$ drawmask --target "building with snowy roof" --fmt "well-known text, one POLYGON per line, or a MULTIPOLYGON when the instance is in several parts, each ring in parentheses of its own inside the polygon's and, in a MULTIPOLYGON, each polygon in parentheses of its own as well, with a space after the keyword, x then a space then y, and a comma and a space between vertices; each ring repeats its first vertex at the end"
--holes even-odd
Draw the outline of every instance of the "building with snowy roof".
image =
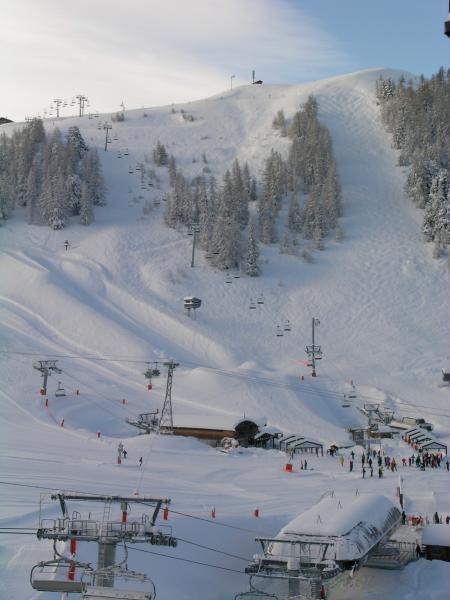
POLYGON ((442 524, 431 524, 425 526, 422 533, 422 544, 424 548, 426 558, 429 560, 441 560, 450 562, 450 525, 442 524))

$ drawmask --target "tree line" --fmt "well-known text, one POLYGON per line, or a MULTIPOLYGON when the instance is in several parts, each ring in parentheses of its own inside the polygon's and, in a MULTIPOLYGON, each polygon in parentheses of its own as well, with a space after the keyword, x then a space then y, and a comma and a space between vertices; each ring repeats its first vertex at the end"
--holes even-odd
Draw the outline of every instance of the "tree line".
POLYGON ((220 269, 242 269, 251 277, 259 274, 259 243, 272 244, 279 241, 280 211, 284 204, 288 205, 288 216, 280 246, 282 252, 294 253, 298 235, 314 242, 316 249, 323 249, 323 240, 329 231, 338 227, 338 218, 341 214, 341 194, 329 131, 317 119, 318 108, 316 99, 311 97, 288 123, 282 110, 277 113, 273 125, 284 136, 289 136, 291 142, 287 158, 283 158, 280 153, 272 150, 265 162, 261 180, 259 184, 250 172, 248 164, 241 165, 237 159, 225 173, 219 186, 214 176, 207 177, 203 174, 189 181, 177 167, 175 157, 169 156, 161 161, 161 146, 159 142, 154 152, 155 164, 168 166, 169 171, 170 191, 166 202, 165 221, 169 227, 176 228, 180 225, 190 226, 195 223, 198 228, 198 240, 211 264, 220 269))
POLYGON ((6 219, 17 206, 25 208, 29 224, 44 224, 55 230, 64 228, 70 216, 78 215, 80 224, 89 225, 93 220, 93 206, 105 204, 105 186, 99 158, 96 149, 89 149, 77 126, 70 127, 65 139, 58 128, 48 137, 41 119, 31 119, 22 129, 15 130, 10 138, 5 134, 0 135, 0 218, 6 219))
POLYGON ((408 166, 409 170, 405 186, 405 192, 419 208, 424 209, 422 229, 425 242, 434 242, 433 255, 436 259, 443 254, 448 244, 448 218, 450 123, 450 69, 446 72, 441 68, 429 80, 422 76, 415 86, 412 81, 406 82, 403 76, 397 83, 390 78, 378 80, 376 88, 376 95, 380 104, 383 123, 392 136, 393 145, 399 152, 398 166, 408 166))

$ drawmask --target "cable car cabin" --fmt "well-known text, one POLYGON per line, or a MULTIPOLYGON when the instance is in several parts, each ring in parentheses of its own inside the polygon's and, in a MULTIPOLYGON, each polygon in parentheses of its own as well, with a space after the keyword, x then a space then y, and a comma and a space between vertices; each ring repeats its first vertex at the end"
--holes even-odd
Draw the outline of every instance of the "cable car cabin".
POLYGON ((202 304, 202 300, 196 297, 190 296, 186 297, 184 297, 184 308, 187 310, 200 308, 201 304, 202 304))
POLYGON ((58 397, 62 397, 66 396, 65 390, 62 386, 61 383, 63 382, 58 382, 58 387, 55 392, 55 396, 58 397))

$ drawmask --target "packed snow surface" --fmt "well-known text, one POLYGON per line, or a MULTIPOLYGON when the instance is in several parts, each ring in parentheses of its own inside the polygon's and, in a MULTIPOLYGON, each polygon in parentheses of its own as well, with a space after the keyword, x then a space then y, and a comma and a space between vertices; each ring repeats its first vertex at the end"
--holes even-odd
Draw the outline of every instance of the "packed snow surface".
MULTIPOLYGON (((2 446, 1 527, 37 527, 40 488, 130 495, 137 488, 142 494, 172 498, 174 510, 192 517, 171 514, 172 533, 183 540, 176 549, 162 549, 161 554, 232 569, 240 573, 130 551, 130 568, 145 570, 155 580, 159 599, 229 599, 248 585, 243 569, 257 548, 254 536, 273 535, 298 514, 314 505, 326 490, 382 494, 394 500, 398 474, 362 479, 359 467, 350 472, 333 457, 310 457, 306 472, 295 458, 293 474, 284 472, 285 453, 258 449, 224 455, 198 441, 164 436, 138 436, 125 419, 163 406, 166 370, 160 362, 172 358, 181 364, 175 371, 172 394, 175 425, 228 428, 244 416, 265 417, 269 426, 324 442, 347 439, 346 427, 368 423, 357 408, 368 402, 379 402, 401 415, 421 416, 435 425, 433 434, 449 444, 448 388, 440 387, 440 370, 447 356, 448 291, 445 262, 431 259, 431 248, 421 242, 420 214, 402 194, 406 170, 397 166, 397 156, 383 127, 373 91, 379 75, 398 77, 401 72, 375 70, 294 86, 249 86, 181 106, 126 111, 125 121, 112 123, 117 138, 105 153, 103 123, 110 115, 46 121, 47 132, 78 125, 87 143, 100 149, 108 190, 108 207, 96 209, 96 224, 85 228, 74 221, 63 232, 26 224, 19 210, 0 230, 0 355, 2 446), (210 171, 220 178, 236 157, 259 177, 272 147, 286 154, 289 142, 270 127, 273 117, 281 107, 289 119, 311 93, 318 99, 320 120, 330 129, 343 195, 345 241, 326 240, 325 251, 314 253, 314 263, 279 254, 277 245, 262 248, 262 277, 226 280, 223 273, 210 269, 202 251, 197 251, 195 268, 190 267, 192 237, 163 226, 164 196, 168 188, 167 170, 153 166, 161 182, 151 191, 141 192, 139 175, 128 170, 148 158, 159 139, 175 157, 178 165, 190 178, 201 173, 205 153, 210 171), (314 379, 305 365, 304 346, 311 343, 311 318, 321 319, 315 335, 325 354, 314 379), (49 377, 48 408, 38 393, 41 381, 32 361, 56 357, 62 372, 49 377), (203 300, 195 320, 183 312, 183 298, 192 294, 203 300), (143 372, 156 360, 162 372, 148 392, 143 372), (352 379, 358 396, 347 409, 341 405, 352 379), (276 326, 289 318, 293 330, 282 337, 275 336, 276 326), (117 444, 122 438, 129 457, 117 465, 117 444), (249 311, 249 301, 263 292, 266 304, 249 311), (58 380, 66 390, 66 397, 54 397, 58 380), (185 121, 182 108, 196 120, 185 121), (255 506, 260 509, 260 518, 252 517, 255 506), (209 518, 214 505, 217 520, 209 518)), ((359 599, 368 582, 367 598, 441 598, 448 565, 418 561, 400 574, 371 572, 360 576, 341 598, 359 599)), ((34 563, 52 557, 51 543, 37 541, 34 536, 3 534, 0 541, 0 594, 1 600, 51 598, 30 589, 28 573, 34 563)), ((447 470, 402 471, 408 511, 432 515, 435 510, 450 512, 447 470)), ((385 440, 382 448, 398 459, 413 452, 404 442, 385 440)), ((58 503, 45 503, 45 516, 59 517, 58 503)), ((1 126, 9 134, 17 125, 1 126)))

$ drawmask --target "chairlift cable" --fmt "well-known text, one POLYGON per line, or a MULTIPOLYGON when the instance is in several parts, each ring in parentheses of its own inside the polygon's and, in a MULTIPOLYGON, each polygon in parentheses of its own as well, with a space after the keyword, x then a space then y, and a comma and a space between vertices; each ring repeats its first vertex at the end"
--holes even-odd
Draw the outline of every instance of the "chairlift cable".
POLYGON ((205 563, 171 555, 164 554, 142 549, 133 547, 130 547, 129 550, 141 552, 157 556, 168 558, 202 566, 219 569, 245 575, 246 574, 244 571, 240 571, 236 569, 205 563))

